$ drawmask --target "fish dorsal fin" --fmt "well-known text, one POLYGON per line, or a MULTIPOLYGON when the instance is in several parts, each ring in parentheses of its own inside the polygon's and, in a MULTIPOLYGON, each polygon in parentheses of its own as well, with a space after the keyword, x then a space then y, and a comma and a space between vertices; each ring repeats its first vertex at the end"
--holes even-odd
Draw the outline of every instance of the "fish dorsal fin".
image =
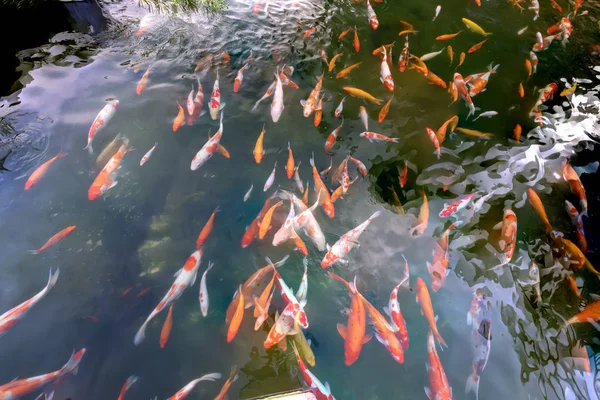
POLYGON ((363 336, 363 340, 362 343, 365 344, 369 342, 372 338, 372 335, 370 334, 366 334, 363 336))
POLYGON ((182 273, 183 269, 182 267, 180 270, 179 268, 179 270, 175 272, 173 276, 176 277, 177 277, 182 273))
POLYGON ((390 309, 386 306, 384 306, 383 309, 384 313, 388 315, 389 316, 391 314, 390 309))
POLYGON ((341 337, 345 340, 346 340, 347 334, 347 330, 346 326, 345 326, 341 324, 337 324, 337 329, 341 337))

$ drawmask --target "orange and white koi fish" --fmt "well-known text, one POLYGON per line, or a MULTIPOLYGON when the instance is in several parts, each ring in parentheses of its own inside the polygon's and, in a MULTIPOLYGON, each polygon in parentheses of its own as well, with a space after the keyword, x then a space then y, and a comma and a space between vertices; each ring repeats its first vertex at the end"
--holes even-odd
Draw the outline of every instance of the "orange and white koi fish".
MULTIPOLYGON (((270 97, 274 93, 276 84, 276 80, 274 80, 270 86, 268 88, 264 95, 258 100, 256 102, 251 110, 253 112, 257 109, 258 105, 264 100, 270 97)), ((283 80, 282 83, 283 85, 283 80)))
POLYGON ((345 97, 344 96, 335 110, 334 115, 335 117, 339 117, 341 114, 343 110, 343 106, 345 99, 345 97))
POLYGON ((247 64, 244 64, 238 71, 234 80, 233 89, 234 93, 238 92, 240 87, 243 82, 243 78, 244 78, 243 74, 245 70, 248 66, 247 64))
POLYGON ((408 36, 406 36, 405 41, 405 43, 399 59, 399 70, 400 72, 404 72, 407 67, 408 67, 410 54, 409 51, 409 41, 408 36))
POLYGON ((53 273, 50 269, 49 279, 46 286, 37 294, 26 301, 6 312, 0 316, 0 336, 2 336, 19 323, 24 318, 31 308, 41 301, 55 285, 58 279, 59 273, 58 269, 53 273))
POLYGON ((468 116, 474 115, 475 111, 475 107, 472 100, 466 85, 465 81, 460 73, 455 73, 453 78, 453 82, 459 94, 463 99, 466 103, 470 110, 468 116))
POLYGON ((310 159, 310 163, 312 168, 314 184, 315 193, 319 196, 321 206, 327 215, 332 219, 335 215, 335 209, 333 204, 328 190, 325 186, 317 169, 314 162, 314 153, 310 159))
POLYGON ((199 296, 199 300, 201 312, 204 317, 206 317, 208 312, 209 304, 209 300, 207 288, 206 283, 206 277, 207 273, 211 270, 214 265, 212 262, 209 262, 208 266, 202 276, 200 284, 199 296))
POLYGON ((210 115, 213 120, 217 120, 218 111, 222 110, 225 107, 226 103, 221 103, 221 98, 219 86, 219 70, 217 73, 211 96, 209 103, 209 109, 210 115))
POLYGON ((282 84, 279 73, 275 73, 276 83, 275 90, 271 107, 271 116, 274 123, 278 122, 284 109, 283 98, 283 91, 282 84))
MULTIPOLYGON (((458 116, 455 115, 444 122, 440 127, 435 133, 435 135, 441 145, 444 141, 448 130, 449 125, 452 124, 454 125, 458 123, 458 116)), ((455 125, 454 127, 450 129, 450 132, 453 132, 455 125)))
POLYGON ((119 396, 117 400, 124 400, 125 398, 125 393, 138 381, 138 377, 133 375, 129 377, 128 377, 121 389, 119 396))
POLYGON ((354 26, 354 38, 353 43, 355 51, 358 52, 360 51, 360 43, 358 34, 356 26, 354 26))
POLYGON ((159 142, 155 142, 154 146, 144 155, 140 161, 140 166, 142 166, 148 161, 156 147, 158 143, 159 142))
POLYGON ((448 256, 449 234, 451 229, 458 225, 458 223, 453 223, 445 230, 441 238, 437 242, 437 246, 433 251, 433 256, 432 263, 427 262, 426 265, 431 277, 431 286, 433 291, 437 292, 444 284, 449 271, 448 267, 449 263, 448 256))
POLYGON ((311 92, 307 100, 302 100, 300 101, 303 108, 303 113, 304 117, 309 117, 315 109, 317 105, 318 98, 321 90, 324 73, 317 79, 317 82, 314 88, 311 92))
POLYGON ((381 109, 378 115, 378 121, 379 123, 383 122, 389 111, 390 105, 394 97, 394 95, 392 95, 392 96, 384 105, 381 109))
POLYGON ((539 9, 540 11, 539 1, 537 0, 531 0, 531 6, 527 8, 534 11, 535 15, 533 19, 535 22, 539 17, 539 9))
POLYGON ((230 375, 226 382, 224 384, 217 396, 213 399, 216 400, 228 400, 228 396, 227 393, 232 383, 234 383, 238 378, 237 370, 237 366, 235 365, 234 365, 231 370, 230 375))
POLYGON ((428 372, 429 387, 425 387, 425 392, 428 398, 432 400, 452 400, 452 389, 449 384, 444 370, 438 355, 435 344, 434 337, 435 332, 429 331, 428 338, 428 343, 427 347, 428 355, 428 361, 426 364, 426 368, 428 372))
POLYGON ((245 248, 250 245, 257 235, 258 235, 260 223, 264 215, 267 211, 269 207, 271 201, 275 194, 272 194, 265 202, 263 207, 257 216, 247 228, 242 238, 241 243, 242 248, 245 248))
POLYGON ((349 283, 334 273, 330 272, 329 276, 345 284, 351 299, 351 303, 348 315, 348 321, 347 326, 340 324, 337 325, 338 332, 344 340, 344 348, 345 364, 348 366, 352 365, 358 358, 364 344, 371 340, 372 336, 366 333, 366 315, 365 306, 362 301, 362 297, 358 292, 356 286, 356 276, 353 283, 349 283))
POLYGON ((187 121, 187 125, 193 125, 198 118, 206 112, 202 110, 204 97, 203 88, 200 80, 200 76, 197 76, 197 81, 198 89, 195 96, 193 100, 193 114, 188 112, 187 121))
POLYGON ((552 231, 552 227, 549 221, 544 207, 540 198, 536 192, 532 188, 528 188, 527 193, 527 197, 529 202, 532 206, 544 224, 546 229, 546 233, 552 231))
POLYGON ((516 246, 517 224, 517 218, 515 213, 510 209, 506 209, 503 216, 503 220, 493 227, 493 229, 501 229, 499 244, 500 250, 503 252, 500 256, 500 266, 508 264, 512 259, 516 246))
POLYGON ((215 209, 210 216, 208 220, 202 229, 196 241, 196 247, 197 249, 201 248, 210 234, 213 228, 215 215, 219 211, 219 207, 216 207, 215 209))
MULTIPOLYGON (((309 327, 309 323, 304 308, 307 300, 298 300, 293 292, 285 282, 279 272, 275 270, 275 281, 280 290, 281 298, 287 303, 292 305, 291 309, 293 313, 294 318, 298 318, 298 322, 303 329, 307 329, 309 327)), ((273 265, 268 259, 269 264, 273 265)))
POLYGON ((369 1, 370 0, 367 0, 366 4, 367 8, 367 13, 370 25, 373 30, 377 30, 379 23, 377 16, 374 11, 369 1))
POLYGON ((330 151, 335 144, 337 139, 337 137, 343 125, 343 121, 342 119, 342 123, 329 134, 326 140, 325 147, 324 146, 325 152, 330 152, 330 151))
POLYGON ((398 300, 398 291, 401 285, 409 285, 409 267, 407 261, 402 254, 405 263, 404 272, 404 276, 398 285, 396 285, 390 294, 388 305, 388 307, 384 307, 384 312, 391 317, 391 324, 393 329, 399 337, 402 346, 406 351, 409 346, 409 336, 405 321, 402 314, 398 300))
POLYGON ((389 67, 387 60, 387 53, 382 45, 383 53, 383 58, 380 67, 380 80, 388 91, 393 93, 394 89, 394 83, 389 67))
POLYGON ((345 258, 352 248, 356 247, 360 236, 374 219, 378 217, 381 213, 380 211, 376 211, 365 221, 340 237, 340 239, 331 247, 327 246, 328 251, 321 263, 321 267, 324 269, 336 263, 348 264, 348 262, 345 258))
POLYGON ((149 65, 146 70, 142 77, 138 82, 136 88, 136 94, 139 95, 141 94, 147 85, 149 78, 150 68, 151 66, 149 65))
POLYGON ((275 161, 273 170, 267 179, 263 188, 264 193, 265 192, 273 185, 275 178, 276 171, 277 165, 277 161, 275 161))
POLYGON ((60 369, 46 374, 28 378, 15 380, 0 386, 0 398, 10 400, 16 400, 35 392, 41 389, 47 385, 53 382, 61 381, 71 374, 76 374, 78 366, 86 351, 85 348, 73 353, 67 363, 60 369))
POLYGON ((172 396, 166 400, 182 400, 188 397, 189 393, 194 389, 197 384, 203 381, 214 381, 221 378, 223 376, 219 373, 211 373, 205 375, 190 382, 172 396))
POLYGON ((167 293, 150 314, 135 335, 134 342, 137 345, 141 344, 145 337, 145 330, 149 322, 157 315, 167 307, 172 304, 182 295, 186 288, 192 286, 195 282, 202 255, 202 250, 198 249, 189 257, 182 268, 175 273, 176 279, 167 293))
POLYGON ((387 136, 381 134, 368 131, 367 131, 360 133, 359 136, 368 139, 371 143, 376 142, 389 142, 398 143, 400 139, 396 138, 391 138, 387 136))
POLYGON ((441 41, 448 40, 453 38, 459 35, 462 31, 462 30, 452 34, 447 34, 441 35, 436 37, 436 40, 441 41))
POLYGON ((475 52, 481 49, 482 45, 486 43, 488 39, 486 39, 474 45, 470 48, 469 47, 468 53, 470 54, 475 52))
POLYGON ((211 137, 207 141, 203 146, 196 154, 193 158, 190 165, 190 169, 194 171, 198 169, 206 163, 214 154, 217 150, 220 144, 221 139, 223 134, 223 112, 221 112, 220 123, 220 127, 218 131, 211 137))
POLYGON ((133 148, 129 147, 129 140, 124 137, 121 145, 116 153, 111 158, 98 175, 88 190, 88 199, 93 201, 97 199, 108 190, 113 187, 119 182, 113 179, 115 179, 120 168, 119 168, 123 158, 127 153, 133 150, 133 148))
POLYGON ((41 180, 45 175, 52 164, 57 160, 67 156, 67 153, 63 153, 62 151, 55 156, 38 167, 29 177, 26 182, 24 186, 25 190, 29 190, 41 180))
POLYGON ((486 90, 485 89, 489 80, 490 76, 498 70, 499 64, 492 68, 490 64, 489 70, 481 75, 476 77, 476 78, 469 81, 468 84, 470 86, 469 91, 469 96, 473 97, 482 92, 486 90))
POLYGON ((171 304, 162 328, 161 331, 159 345, 160 343, 160 348, 165 348, 171 333, 173 323, 172 318, 173 304, 171 304))
POLYGON ((113 100, 108 104, 104 106, 102 110, 98 113, 93 122, 90 128, 88 133, 87 144, 84 149, 87 149, 90 154, 94 154, 93 153, 92 143, 95 136, 99 131, 105 127, 107 123, 111 120, 119 106, 119 100, 113 100))
POLYGON ((564 162, 562 171, 563 175, 563 179, 567 182, 572 191, 579 199, 582 210, 581 215, 588 215, 588 204, 586 195, 585 190, 578 175, 571 165, 567 162, 564 162))
POLYGON ((437 328, 436 320, 432 306, 431 300, 428 289, 424 281, 419 277, 417 280, 417 287, 416 300, 421 306, 421 311, 424 316, 428 322, 430 327, 430 330, 433 334, 440 345, 447 347, 447 345, 445 341, 442 337, 437 328))
POLYGON ((435 74, 430 70, 429 69, 427 76, 426 76, 429 82, 429 84, 433 84, 441 87, 445 89, 447 86, 446 84, 440 77, 435 74))
POLYGON ((323 96, 321 96, 318 101, 317 105, 315 109, 314 120, 314 126, 317 127, 320 125, 322 118, 322 106, 323 96))
POLYGON ((430 128, 426 126, 426 132, 429 138, 432 142, 435 148, 435 150, 434 154, 437 156, 438 160, 440 159, 441 155, 441 151, 440 144, 437 137, 435 132, 430 128))
POLYGON ((305 39, 313 33, 315 32, 315 30, 320 26, 316 25, 306 30, 303 34, 303 39, 305 39))
POLYGON ((242 289, 242 285, 239 285, 238 290, 234 296, 234 299, 237 294, 238 300, 237 305, 234 313, 230 321, 227 333, 227 343, 229 343, 233 340, 237 333, 243 319, 245 305, 244 300, 244 295, 242 289))
POLYGON ((288 303, 281 315, 275 314, 275 322, 271 328, 263 345, 266 350, 277 344, 282 349, 287 349, 287 342, 284 340, 287 335, 293 335, 297 333, 294 330, 294 314, 293 310, 294 306, 292 303, 288 303))
POLYGON ((356 68, 362 64, 362 62, 358 62, 350 66, 343 69, 343 70, 336 74, 336 79, 339 79, 346 78, 352 70, 356 68))
POLYGON ((176 103, 178 107, 178 113, 176 117, 175 117, 173 121, 172 128, 173 132, 175 132, 181 127, 185 125, 185 112, 183 108, 179 103, 180 102, 176 102, 176 103))
POLYGON ((578 211, 570 201, 565 200, 566 209, 573 223, 577 229, 577 233, 578 243, 579 247, 583 253, 587 253, 587 242, 581 217, 578 211))
POLYGON ((557 37, 561 36, 560 32, 559 34, 551 35, 547 36, 543 38, 542 42, 536 42, 534 45, 532 49, 533 52, 538 52, 546 50, 557 37))
POLYGON ((317 400, 335 400, 328 383, 323 384, 312 372, 310 372, 302 359, 299 353, 295 343, 292 344, 298 365, 306 384, 309 386, 312 393, 317 400))
POLYGON ((405 160, 402 171, 399 170, 399 183, 401 188, 404 188, 407 183, 408 171, 408 166, 405 160))
POLYGON ((367 176, 368 172, 368 171, 364 163, 357 159, 352 157, 348 158, 353 162, 354 162, 357 167, 359 171, 362 176, 367 176))
POLYGON ((261 160, 265 153, 263 147, 263 143, 265 131, 264 126, 256 142, 253 152, 254 157, 257 164, 260 164, 261 160))
POLYGON ((268 312, 273 296, 274 292, 272 289, 274 281, 274 276, 273 278, 263 292, 260 298, 252 297, 255 305, 255 314, 256 320, 254 328, 256 332, 260 328, 268 316, 268 312))
POLYGON ((383 101, 383 100, 373 97, 372 95, 365 91, 357 88, 346 86, 345 87, 341 88, 352 96, 362 98, 370 101, 380 106, 383 101))

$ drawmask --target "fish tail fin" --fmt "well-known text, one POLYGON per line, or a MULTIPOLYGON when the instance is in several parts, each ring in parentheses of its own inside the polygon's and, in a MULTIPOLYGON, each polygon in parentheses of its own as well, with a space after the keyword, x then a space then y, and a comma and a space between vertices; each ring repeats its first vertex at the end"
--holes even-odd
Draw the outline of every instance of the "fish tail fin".
POLYGON ((46 289, 47 291, 56 285, 59 275, 59 271, 58 267, 57 270, 53 273, 52 274, 52 270, 50 270, 48 284, 47 282, 46 289))
POLYGON ((391 141, 395 143, 399 143, 399 138, 391 138, 391 141))
POLYGON ((465 394, 467 394, 472 391, 475 395, 476 400, 478 400, 478 398, 479 376, 474 372, 472 372, 467 379, 465 391, 465 394))
POLYGON ((129 390, 130 389, 132 385, 136 383, 138 379, 138 377, 134 375, 133 375, 129 377, 128 377, 125 383, 125 390, 129 390))
POLYGON ((69 374, 77 374, 78 365, 82 358, 85 352, 85 348, 77 352, 73 352, 73 353, 68 361, 61 369, 58 375, 58 378, 63 377, 69 374))
POLYGON ((494 34, 490 32, 486 32, 484 36, 487 37, 492 35, 494 34))
POLYGON ((88 144, 82 149, 87 150, 88 150, 89 154, 92 155, 93 155, 93 151, 92 142, 88 142, 88 144))
POLYGON ((147 325, 147 321, 143 323, 143 324, 140 328, 136 334, 134 338, 134 343, 136 346, 140 344, 144 341, 145 337, 145 330, 147 325))
POLYGON ((448 346, 447 344, 439 332, 436 331, 434 334, 436 339, 440 345, 442 348, 442 346, 447 348, 448 346))
POLYGON ((37 250, 28 250, 28 253, 35 255, 39 254, 39 251, 37 250))
POLYGON ((67 152, 63 152, 61 147, 61 151, 57 154, 56 158, 58 159, 66 157, 68 154, 67 152))
POLYGON ((310 161, 309 161, 311 166, 314 167, 315 167, 314 158, 314 151, 311 156, 310 161))

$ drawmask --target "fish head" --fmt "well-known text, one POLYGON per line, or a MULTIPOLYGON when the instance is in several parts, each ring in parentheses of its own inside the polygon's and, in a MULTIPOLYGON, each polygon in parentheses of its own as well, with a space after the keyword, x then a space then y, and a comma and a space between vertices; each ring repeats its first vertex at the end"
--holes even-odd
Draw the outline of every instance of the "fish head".
POLYGON ((322 206, 323 209, 329 218, 334 218, 335 214, 335 211, 334 204, 330 202, 326 202, 328 203, 323 203, 322 206))

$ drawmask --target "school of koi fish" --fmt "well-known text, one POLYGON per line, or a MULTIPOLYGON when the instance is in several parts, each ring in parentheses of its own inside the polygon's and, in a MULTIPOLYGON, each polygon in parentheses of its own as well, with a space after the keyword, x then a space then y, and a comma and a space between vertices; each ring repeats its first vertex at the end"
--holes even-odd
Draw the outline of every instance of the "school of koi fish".
MULTIPOLYGON (((336 219, 336 211, 352 194, 354 182, 369 175, 367 164, 347 154, 334 164, 338 137, 342 133, 347 95, 364 101, 358 112, 365 130, 357 135, 374 145, 396 146, 398 138, 369 130, 369 104, 380 106, 378 122, 384 121, 400 88, 394 85, 394 74, 411 73, 448 92, 450 105, 462 99, 467 110, 450 118, 437 129, 423 126, 438 160, 443 157, 443 144, 447 136, 462 134, 482 141, 493 134, 460 127, 459 122, 494 117, 499 113, 493 110, 478 112, 474 99, 485 91, 491 77, 502 73, 498 65, 490 65, 487 70, 465 76, 457 72, 467 57, 483 48, 494 36, 472 20, 461 18, 466 31, 451 32, 430 39, 449 43, 460 34, 473 36, 473 46, 458 55, 457 65, 436 75, 425 63, 445 52, 453 66, 455 53, 451 45, 432 53, 416 56, 409 49, 410 35, 427 35, 427 29, 401 20, 398 28, 404 42, 396 67, 392 51, 396 42, 383 43, 372 49, 373 63, 380 63, 380 88, 363 89, 347 85, 332 116, 340 119, 339 125, 327 136, 323 151, 332 158, 329 167, 316 165, 314 155, 308 160, 295 160, 292 142, 287 142, 287 160, 276 160, 265 169, 264 205, 244 232, 240 232, 241 247, 246 248, 256 241, 265 241, 275 247, 285 246, 304 255, 304 273, 296 291, 284 279, 287 256, 275 263, 266 257, 266 265, 253 273, 236 287, 225 317, 227 343, 234 341, 251 308, 255 332, 265 325, 269 330, 264 340, 265 349, 276 347, 285 352, 291 347, 305 384, 317 400, 332 400, 334 390, 312 373, 309 368, 315 366, 316 358, 303 331, 309 327, 308 269, 321 270, 321 279, 339 283, 348 292, 347 323, 337 325, 346 366, 358 362, 362 349, 374 336, 396 362, 402 365, 409 345, 410 328, 405 321, 401 309, 417 305, 399 303, 399 291, 414 291, 421 313, 429 326, 429 335, 414 339, 426 342, 427 354, 426 373, 430 382, 424 393, 431 400, 451 400, 453 393, 437 349, 447 347, 431 300, 443 293, 449 270, 449 246, 452 234, 460 235, 461 226, 469 221, 495 193, 474 192, 445 204, 438 216, 448 221, 426 266, 431 280, 410 280, 409 263, 404 257, 401 264, 402 280, 390 283, 389 302, 381 310, 362 295, 359 276, 344 276, 350 252, 360 247, 360 238, 382 211, 377 211, 330 246, 318 220, 336 219), (312 172, 312 184, 299 175, 302 161, 312 172), (272 300, 277 291, 286 307, 273 310, 272 300), (308 254, 319 256, 321 268, 309 264, 308 254), (283 165, 285 177, 278 173, 283 165), (374 334, 368 332, 368 321, 374 334)), ((196 62, 194 72, 196 81, 183 105, 177 102, 171 129, 176 132, 185 125, 191 126, 206 113, 202 83, 214 73, 214 83, 207 105, 209 117, 220 122, 218 131, 211 135, 190 161, 191 171, 201 169, 216 153, 225 158, 233 157, 224 146, 227 108, 221 98, 219 70, 230 66, 229 53, 208 54, 196 62)), ((260 113, 271 96, 269 131, 277 132, 277 123, 284 113, 301 113, 318 127, 323 119, 323 103, 332 100, 322 89, 324 79, 343 79, 358 72, 362 61, 341 68, 351 60, 351 54, 340 53, 329 56, 326 48, 319 55, 323 62, 322 71, 307 99, 298 104, 285 104, 285 91, 299 88, 293 80, 294 66, 282 64, 273 69, 273 79, 265 93, 254 105, 252 112, 260 113)), ((567 260, 572 267, 566 279, 571 290, 580 297, 580 287, 575 280, 584 269, 600 276, 586 257, 587 245, 583 218, 589 214, 586 193, 577 172, 565 158, 560 174, 578 200, 577 206, 567 199, 564 204, 577 233, 577 244, 552 227, 540 195, 531 187, 526 191, 529 204, 543 225, 554 252, 567 260)), ((140 326, 133 339, 135 346, 143 345, 147 329, 154 330, 151 321, 163 311, 168 310, 159 337, 160 348, 166 348, 171 333, 174 306, 187 289, 194 285, 204 256, 203 246, 208 241, 221 209, 216 207, 199 233, 192 253, 175 276, 172 286, 140 326)), ((474 290, 470 310, 465 310, 468 325, 472 327, 473 360, 471 374, 462 382, 452 382, 478 398, 479 384, 491 351, 492 306, 483 289, 474 290)), ((134 149, 129 139, 119 133, 96 157, 96 166, 99 171, 88 190, 88 200, 98 200, 117 185, 124 157, 134 149)), ((46 374, 13 381, 0 386, 0 399, 17 399, 35 392, 51 400, 54 392, 50 389, 75 373, 86 352, 86 348, 76 351, 62 368, 46 374)), ((583 0, 575 0, 567 14, 555 0, 550 5, 563 16, 543 34, 536 31, 529 58, 524 61, 528 77, 537 72, 538 64, 537 52, 551 51, 554 40, 566 46, 573 31, 572 22, 586 15, 581 9, 583 0)), ((499 260, 488 269, 509 267, 517 246, 517 213, 506 207, 502 219, 493 229, 501 231, 498 243, 487 247, 499 260)), ((0 336, 16 329, 19 321, 53 289, 60 275, 57 269, 50 272, 48 283, 39 293, 0 316, 0 336)), ((94 155, 93 141, 118 111, 119 101, 115 99, 104 105, 89 128, 85 150, 94 155)), ((542 126, 546 119, 541 113, 560 86, 552 82, 541 90, 529 114, 533 122, 542 126)), ((24 189, 33 192, 55 163, 68 155, 62 151, 38 167, 28 177, 24 189)), ((427 188, 421 189, 422 205, 408 234, 415 236, 424 235, 429 223, 427 188)), ((600 316, 600 300, 595 300, 564 324, 596 323, 600 316)), ((214 265, 209 261, 201 276, 198 297, 201 314, 206 318, 209 310, 209 286, 206 278, 214 265)), ((191 381, 168 399, 185 399, 200 382, 219 380, 221 373, 209 373, 191 381)), ((66 239, 77 228, 74 224, 59 231, 31 254, 39 254, 66 239)), ((508 0, 536 22, 540 6, 537 0, 508 0)), ((263 146, 269 135, 264 125, 252 151, 255 164, 261 164, 267 153, 263 146)), ((238 93, 244 82, 244 73, 252 67, 254 59, 251 51, 232 81, 233 93, 238 93)), ((529 272, 537 303, 542 303, 539 266, 532 261, 529 272)), ((361 42, 356 25, 338 34, 338 40, 348 37, 355 52, 361 52, 361 42)), ((235 364, 215 399, 224 399, 238 377, 238 369, 235 364)), ((376 7, 366 0, 366 23, 375 31, 379 26, 376 7)), ((142 96, 152 77, 149 64, 135 88, 136 95, 142 96)), ((407 162, 397 174, 401 189, 409 185, 409 170, 407 162)), ((132 374, 122 386, 118 399, 123 400, 138 378, 132 374)), ((161 148, 157 141, 141 158, 139 165, 144 166, 161 148)), ((302 40, 309 40, 319 33, 320 25, 315 25, 302 32, 302 40)), ((143 18, 135 35, 142 36, 150 33, 151 26, 143 18)), ((253 183, 246 192, 238 195, 245 201, 255 195, 253 183)), ((578 87, 566 86, 559 96, 572 96, 578 87)), ((433 12, 433 23, 444 13, 439 4, 433 12)), ((262 0, 255 0, 253 10, 257 15, 263 8, 262 0)), ((520 141, 522 127, 516 123, 513 139, 520 141)), ((524 98, 526 82, 515 88, 515 93, 524 98)), ((394 191, 398 211, 405 213, 394 191)), ((252 162, 250 154, 234 154, 240 158, 245 157, 252 162)), ((516 33, 525 36, 527 26, 516 33)))

